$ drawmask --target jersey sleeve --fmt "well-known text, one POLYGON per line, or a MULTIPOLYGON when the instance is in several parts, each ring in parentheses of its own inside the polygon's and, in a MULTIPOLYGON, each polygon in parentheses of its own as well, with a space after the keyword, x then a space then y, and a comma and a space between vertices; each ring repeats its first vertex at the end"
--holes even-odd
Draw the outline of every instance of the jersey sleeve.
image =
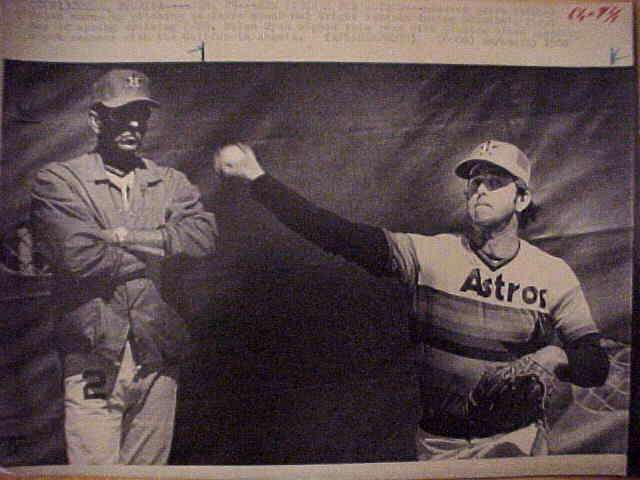
POLYGON ((390 254, 389 263, 390 261, 389 270, 405 284, 415 284, 420 268, 417 249, 411 234, 391 232, 385 229, 384 231, 389 246, 390 254))
POLYGON ((560 277, 565 285, 561 290, 561 294, 557 301, 552 307, 550 312, 557 330, 561 339, 565 344, 573 342, 587 335, 591 334, 598 333, 598 329, 594 321, 587 301, 579 281, 571 268, 564 264, 564 274, 560 277))

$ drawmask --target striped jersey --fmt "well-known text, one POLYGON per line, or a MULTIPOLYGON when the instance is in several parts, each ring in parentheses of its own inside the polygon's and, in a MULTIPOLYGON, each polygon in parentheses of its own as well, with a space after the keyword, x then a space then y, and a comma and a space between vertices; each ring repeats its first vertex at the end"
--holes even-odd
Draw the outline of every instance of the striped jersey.
POLYGON ((598 331, 578 279, 566 262, 545 252, 521 239, 517 254, 509 261, 497 267, 487 264, 473 249, 464 235, 448 234, 429 236, 384 231, 391 249, 392 268, 404 283, 410 287, 412 295, 412 313, 415 327, 422 349, 419 372, 424 413, 428 417, 446 413, 457 416, 466 396, 488 366, 514 360, 559 340, 564 343, 598 331))

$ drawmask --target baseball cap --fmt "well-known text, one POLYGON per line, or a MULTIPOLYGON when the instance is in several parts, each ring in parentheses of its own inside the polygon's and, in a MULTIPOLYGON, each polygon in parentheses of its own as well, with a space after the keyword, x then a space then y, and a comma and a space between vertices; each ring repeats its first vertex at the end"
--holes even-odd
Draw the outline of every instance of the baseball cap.
POLYGON ((471 171, 474 166, 481 162, 486 162, 501 167, 516 177, 524 181, 526 185, 529 185, 531 174, 531 164, 528 158, 519 148, 512 144, 496 140, 488 140, 474 148, 470 154, 457 164, 454 171, 461 178, 468 179, 471 171))
POLYGON ((110 71, 100 78, 93 86, 96 102, 100 102, 106 106, 112 108, 119 107, 132 102, 143 101, 150 103, 154 107, 158 107, 160 104, 150 96, 150 82, 148 77, 144 74, 135 70, 125 69, 116 69, 110 71))

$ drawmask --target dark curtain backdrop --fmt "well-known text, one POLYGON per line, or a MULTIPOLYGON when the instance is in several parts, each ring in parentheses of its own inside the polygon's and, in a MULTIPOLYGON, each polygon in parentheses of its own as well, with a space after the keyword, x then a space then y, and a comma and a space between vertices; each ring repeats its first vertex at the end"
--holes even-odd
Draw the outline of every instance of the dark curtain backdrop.
MULTIPOLYGON (((217 214, 221 235, 218 255, 204 262, 175 264, 168 279, 179 309, 190 322, 194 347, 182 372, 172 464, 269 464, 401 461, 414 459, 413 435, 420 412, 404 292, 393 281, 377 279, 337 257, 329 255, 285 229, 237 183, 221 183, 211 171, 213 149, 231 140, 251 143, 269 172, 317 203, 351 219, 401 231, 432 233, 459 228, 464 220, 463 184, 452 174, 452 166, 477 144, 491 137, 517 144, 532 158, 534 199, 542 207, 536 222, 523 234, 542 248, 567 260, 580 279, 615 364, 607 386, 593 391, 575 388, 557 417, 552 444, 554 453, 625 453, 626 443, 632 279, 632 199, 635 126, 635 72, 631 69, 564 69, 368 64, 153 64, 135 65, 150 76, 162 106, 152 119, 144 150, 149 157, 182 170, 201 188, 205 205, 217 214)), ((86 122, 91 83, 112 66, 6 62, 4 94, 1 227, 9 247, 28 212, 28 182, 34 170, 50 161, 68 159, 93 147, 93 138, 86 122)), ((0 437, 4 464, 64 463, 59 362, 50 336, 55 319, 48 305, 47 278, 3 272, 0 437)), ((4 260, 10 270, 13 251, 10 246, 4 260)))

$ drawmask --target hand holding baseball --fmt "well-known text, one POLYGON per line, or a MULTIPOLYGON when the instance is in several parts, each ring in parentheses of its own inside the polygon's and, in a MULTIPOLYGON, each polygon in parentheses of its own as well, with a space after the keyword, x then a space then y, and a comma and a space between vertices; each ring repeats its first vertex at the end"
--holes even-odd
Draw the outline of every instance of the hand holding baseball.
POLYGON ((249 146, 240 143, 223 146, 214 156, 214 168, 217 174, 227 177, 232 177, 250 181, 254 180, 265 173, 265 172, 257 160, 254 152, 249 146))

